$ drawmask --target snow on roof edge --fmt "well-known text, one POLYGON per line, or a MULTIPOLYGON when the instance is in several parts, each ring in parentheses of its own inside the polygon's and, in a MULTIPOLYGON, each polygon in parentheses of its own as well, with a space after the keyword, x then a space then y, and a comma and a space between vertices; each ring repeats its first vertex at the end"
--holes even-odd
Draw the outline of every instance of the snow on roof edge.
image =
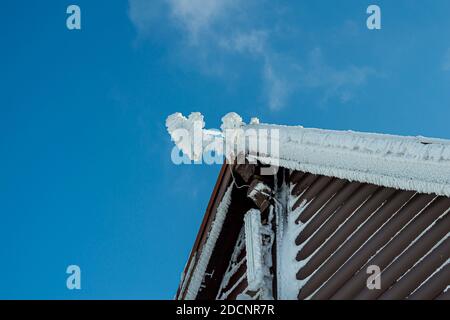
MULTIPOLYGON (((222 146, 229 145, 246 144, 243 140, 250 131, 266 130, 270 136, 275 129, 279 136, 279 153, 274 155, 269 152, 266 158, 259 156, 257 159, 265 163, 278 164, 289 169, 306 171, 311 173, 399 189, 440 195, 450 197, 450 140, 432 138, 358 132, 315 129, 311 129, 300 126, 290 126, 262 124, 253 119, 247 126, 238 114, 230 113, 222 118, 222 132, 218 131, 212 132, 204 128, 203 116, 198 113, 192 113, 187 119, 179 113, 169 116, 166 124, 171 137, 183 152, 191 153, 194 160, 201 156, 201 151, 191 152, 199 142, 208 145, 211 141, 220 142, 213 146, 217 153, 221 154, 226 150, 222 146), (199 132, 200 140, 190 146, 191 141, 181 141, 177 140, 176 130, 182 128, 194 136, 196 121, 199 132), (243 130, 244 134, 230 135, 232 141, 228 141, 224 130, 243 130)), ((248 158, 251 152, 246 148, 248 158)))
POLYGON ((415 191, 419 193, 432 194, 443 196, 450 197, 450 184, 442 184, 435 182, 421 181, 400 177, 395 177, 367 172, 357 172, 353 169, 345 169, 314 165, 315 164, 305 164, 290 160, 285 160, 281 159, 277 162, 270 158, 266 157, 256 157, 250 156, 251 158, 259 160, 261 163, 271 165, 278 165, 287 169, 300 171, 318 175, 322 175, 342 179, 364 183, 368 183, 380 186, 402 190, 411 191, 415 191))
POLYGON ((446 196, 450 196, 450 140, 419 137, 409 137, 381 134, 326 130, 263 124, 245 126, 247 128, 272 130, 276 128, 279 132, 279 154, 276 158, 248 155, 249 158, 260 160, 262 163, 276 165, 290 169, 365 183, 369 183, 392 188, 446 196))
POLYGON ((199 258, 195 266, 188 286, 186 290, 185 300, 191 300, 195 299, 200 289, 211 256, 222 229, 225 219, 227 215, 229 206, 231 202, 231 194, 233 189, 233 185, 230 185, 226 191, 217 208, 215 218, 208 233, 206 241, 201 250, 199 258))

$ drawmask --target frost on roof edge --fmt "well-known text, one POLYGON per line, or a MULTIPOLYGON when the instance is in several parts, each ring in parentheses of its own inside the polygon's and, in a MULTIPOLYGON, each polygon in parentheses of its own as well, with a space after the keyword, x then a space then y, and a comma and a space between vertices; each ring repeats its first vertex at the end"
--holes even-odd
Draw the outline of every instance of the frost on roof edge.
MULTIPOLYGON (((298 126, 289 126, 262 124, 255 120, 251 121, 248 125, 243 122, 241 117, 235 113, 230 113, 222 118, 221 130, 243 130, 245 135, 237 135, 238 139, 245 139, 246 129, 267 130, 269 134, 273 130, 277 130, 279 137, 279 155, 275 158, 268 156, 251 156, 248 151, 247 157, 256 159, 264 163, 277 164, 285 168, 365 183, 371 183, 382 186, 425 193, 434 193, 438 195, 450 196, 450 140, 419 137, 411 137, 348 131, 339 131, 316 129, 309 129, 298 126)), ((188 132, 195 132, 194 123, 199 122, 196 128, 200 130, 201 144, 206 145, 211 141, 223 141, 215 147, 217 153, 222 154, 227 143, 241 143, 242 141, 225 141, 227 136, 224 132, 204 129, 205 124, 201 113, 193 113, 187 118, 178 113, 168 117, 166 124, 172 138, 180 149, 186 153, 191 154, 194 160, 198 160, 201 156, 195 145, 177 140, 176 130, 181 128, 188 132)))

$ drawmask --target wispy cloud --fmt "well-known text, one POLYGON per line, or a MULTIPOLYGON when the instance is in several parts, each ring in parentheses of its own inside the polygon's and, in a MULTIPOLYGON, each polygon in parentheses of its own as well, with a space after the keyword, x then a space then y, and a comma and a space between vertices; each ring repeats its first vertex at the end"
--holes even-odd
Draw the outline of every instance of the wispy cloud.
POLYGON ((190 41, 196 43, 201 40, 198 38, 204 36, 206 32, 212 30, 214 26, 224 20, 229 13, 230 9, 233 9, 237 3, 236 0, 218 0, 214 1, 194 0, 167 0, 170 6, 170 12, 171 18, 181 26, 187 34, 190 41))
POLYGON ((282 108, 286 105, 288 99, 292 91, 295 87, 294 79, 289 79, 285 76, 283 74, 279 73, 281 69, 276 68, 270 61, 265 61, 263 77, 267 93, 268 105, 271 110, 278 110, 282 108))
POLYGON ((128 15, 133 24, 136 29, 138 37, 141 38, 145 38, 153 34, 156 29, 161 28, 161 24, 164 20, 163 15, 165 15, 168 9, 168 5, 166 1, 130 0, 129 5, 128 15))
POLYGON ((147 0, 129 0, 129 15, 141 39, 150 36, 148 28, 155 30, 155 22, 163 17, 165 23, 159 23, 160 28, 167 25, 177 30, 178 40, 169 44, 184 51, 184 57, 190 57, 182 60, 195 63, 203 73, 226 77, 229 73, 240 68, 239 60, 250 59, 260 68, 260 78, 264 91, 260 95, 265 98, 267 106, 272 110, 279 110, 288 105, 292 95, 303 90, 320 90, 322 94, 321 102, 337 98, 342 104, 352 99, 358 87, 364 85, 369 77, 376 73, 370 67, 348 66, 339 69, 327 64, 320 49, 310 49, 307 56, 301 57, 280 51, 274 44, 279 38, 284 36, 278 25, 265 23, 258 18, 262 7, 261 2, 271 7, 270 11, 274 14, 283 14, 284 10, 276 10, 277 3, 251 0, 244 1, 232 0, 217 0, 213 1, 195 0, 153 0, 150 5, 147 0))
POLYGON ((377 74, 375 70, 369 67, 358 67, 353 65, 347 66, 342 69, 338 69, 331 66, 327 63, 320 48, 315 48, 310 53, 307 65, 308 69, 302 74, 302 85, 307 88, 324 89, 324 100, 336 97, 342 102, 344 103, 352 99, 354 93, 354 89, 365 84, 370 76, 377 74))

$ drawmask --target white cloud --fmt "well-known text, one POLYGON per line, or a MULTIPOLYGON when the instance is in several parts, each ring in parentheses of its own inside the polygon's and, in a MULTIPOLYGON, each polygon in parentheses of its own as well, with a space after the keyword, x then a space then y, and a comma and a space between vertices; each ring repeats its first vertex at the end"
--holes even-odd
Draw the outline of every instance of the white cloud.
POLYGON ((227 15, 229 10, 236 5, 236 0, 217 0, 213 1, 197 0, 167 0, 170 5, 172 18, 182 26, 189 35, 191 41, 197 42, 200 35, 209 29, 223 17, 227 15))
POLYGON ((278 110, 284 107, 291 92, 293 86, 290 80, 283 78, 283 76, 277 73, 277 71, 271 63, 267 62, 264 66, 264 77, 265 85, 267 92, 268 105, 271 110, 278 110))
POLYGON ((265 56, 265 51, 267 50, 266 45, 268 34, 266 31, 260 30, 251 30, 247 32, 240 32, 229 37, 224 38, 219 40, 219 45, 224 49, 240 53, 249 53, 254 55, 258 55, 265 56))
POLYGON ((347 66, 342 69, 335 68, 329 65, 324 58, 320 48, 315 48, 310 53, 307 65, 307 70, 304 71, 301 77, 301 85, 307 88, 324 89, 324 96, 323 98, 325 101, 336 96, 340 101, 344 103, 351 99, 353 95, 354 89, 366 83, 369 76, 377 74, 372 68, 366 67, 347 66))
POLYGON ((301 65, 291 58, 272 55, 266 57, 263 78, 265 83, 268 106, 273 110, 278 110, 288 104, 289 97, 296 92, 303 92, 313 90, 319 90, 321 94, 320 103, 326 102, 331 99, 338 99, 341 103, 345 103, 351 100, 355 95, 357 88, 366 84, 370 76, 378 75, 374 69, 367 67, 357 67, 352 65, 339 69, 332 66, 325 59, 320 48, 316 48, 311 50, 308 56, 301 65))
MULTIPOLYGON (((261 82, 264 88, 263 95, 270 110, 279 110, 288 105, 291 96, 297 92, 316 89, 322 91, 322 101, 337 99, 343 103, 352 99, 358 87, 364 85, 369 77, 376 73, 368 67, 347 66, 338 70, 325 62, 320 49, 314 49, 303 61, 285 52, 279 52, 273 44, 280 35, 278 25, 274 26, 261 23, 258 15, 264 6, 260 1, 248 0, 244 2, 236 0, 217 0, 213 1, 197 0, 129 0, 129 16, 141 38, 149 35, 149 29, 156 27, 156 20, 159 28, 170 26, 177 29, 179 37, 172 45, 178 50, 181 48, 180 56, 183 62, 194 63, 203 73, 224 77, 233 72, 242 72, 242 66, 238 61, 251 58, 261 71, 261 82)), ((272 15, 284 11, 276 10, 277 3, 263 2, 272 15)))

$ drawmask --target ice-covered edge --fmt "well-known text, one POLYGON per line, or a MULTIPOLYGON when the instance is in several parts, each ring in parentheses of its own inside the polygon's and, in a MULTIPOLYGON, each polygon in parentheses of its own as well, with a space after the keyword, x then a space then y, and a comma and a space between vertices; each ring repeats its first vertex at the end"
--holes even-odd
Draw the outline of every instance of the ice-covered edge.
POLYGON ((225 193, 217 209, 214 221, 213 221, 206 241, 201 250, 199 258, 192 275, 185 297, 186 300, 191 300, 195 299, 198 293, 204 277, 210 258, 222 229, 228 210, 228 208, 231 202, 231 195, 233 187, 232 184, 225 193))
MULTIPOLYGON (((275 158, 247 153, 247 157, 253 160, 257 159, 264 163, 281 166, 293 170, 297 170, 344 179, 404 190, 416 191, 422 193, 450 196, 450 140, 419 137, 395 136, 395 135, 314 129, 304 128, 300 126, 289 126, 262 124, 255 120, 246 125, 238 114, 230 113, 222 118, 221 130, 229 130, 242 129, 244 132, 249 129, 271 131, 276 129, 279 134, 279 156, 275 158)), ((175 113, 167 118, 166 125, 172 139, 183 152, 197 161, 201 156, 201 146, 210 144, 214 141, 213 147, 218 154, 223 154, 223 143, 242 143, 242 141, 225 141, 226 136, 220 131, 206 130, 202 114, 193 112, 187 118, 179 113, 175 113), (178 139, 179 128, 192 135, 192 140, 183 141, 178 139)), ((244 139, 246 134, 232 138, 244 139)))
POLYGON ((261 224, 260 211, 256 209, 251 209, 244 215, 245 235, 247 266, 247 278, 249 290, 254 291, 258 290, 262 286, 264 277, 263 271, 262 246, 261 224))
POLYGON ((422 193, 450 196, 450 141, 438 139, 431 139, 419 137, 404 137, 380 134, 360 133, 345 131, 333 131, 260 124, 262 125, 249 125, 245 128, 274 130, 278 128, 280 135, 280 143, 279 158, 275 159, 265 156, 247 155, 253 160, 257 159, 263 163, 277 165, 293 170, 303 171, 311 173, 399 189, 415 191, 422 193))

